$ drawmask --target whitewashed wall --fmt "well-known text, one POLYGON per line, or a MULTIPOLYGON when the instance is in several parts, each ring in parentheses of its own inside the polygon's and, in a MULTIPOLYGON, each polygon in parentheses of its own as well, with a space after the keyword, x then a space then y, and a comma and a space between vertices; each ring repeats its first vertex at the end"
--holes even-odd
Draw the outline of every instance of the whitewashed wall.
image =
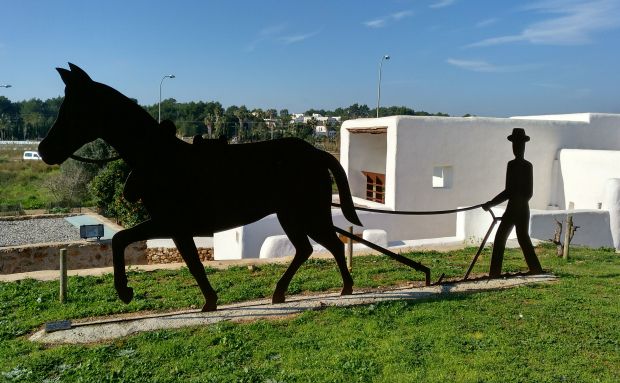
MULTIPOLYGON (((214 260, 259 258, 261 248, 266 238, 285 234, 275 215, 270 215, 254 223, 214 234, 214 260)), ((416 224, 416 217, 404 216, 397 216, 365 212, 358 212, 358 216, 364 225, 363 227, 353 225, 346 220, 339 209, 332 209, 333 224, 346 230, 350 226, 354 226, 354 233, 360 233, 365 229, 380 229, 386 231, 388 241, 410 239, 412 227, 416 224)), ((435 219, 431 217, 426 222, 431 223, 421 227, 417 233, 419 238, 433 238, 436 227, 433 223, 435 219)), ((451 214, 453 220, 448 224, 453 233, 456 229, 455 214, 451 214)))
POLYGON ((574 202, 574 209, 596 209, 601 207, 598 205, 603 203, 605 196, 605 190, 608 179, 616 178, 620 178, 620 151, 602 150, 564 149, 560 151, 560 166, 564 192, 564 200, 570 202, 574 202))
MULTIPOLYGON (((376 119, 363 119, 344 121, 341 131, 341 161, 348 174, 357 173, 354 157, 363 151, 358 148, 353 151, 349 146, 351 142, 349 129, 387 126, 386 191, 386 208, 398 210, 437 210, 478 204, 489 200, 504 188, 507 162, 513 158, 511 142, 506 139, 514 128, 523 128, 532 139, 526 146, 525 158, 534 164, 534 194, 529 206, 535 209, 547 209, 551 204, 565 209, 564 190, 557 196, 557 187, 562 185, 562 174, 554 174, 559 149, 620 150, 620 115, 588 114, 578 114, 552 120, 553 116, 544 118, 459 118, 399 116, 376 119), (434 166, 453 166, 453 184, 451 188, 439 189, 432 187, 432 174, 434 166)), ((440 216, 429 222, 427 217, 422 217, 411 226, 412 239, 422 238, 415 233, 422 233, 428 225, 434 225, 434 236, 441 237, 455 235, 454 216, 440 216)))
MULTIPOLYGON (((353 134, 350 138, 351 151, 350 159, 352 168, 384 174, 386 170, 387 146, 386 134, 353 134)), ((349 182, 351 189, 352 195, 364 198, 366 194, 366 177, 360 172, 351 172, 349 175, 349 182)))
MULTIPOLYGON (((556 228, 555 220, 562 221, 565 229, 565 222, 568 213, 572 214, 574 224, 579 226, 570 244, 596 248, 603 247, 614 247, 613 239, 610 226, 610 215, 608 211, 602 210, 551 210, 531 210, 530 223, 530 237, 537 240, 546 241, 553 238, 556 228)), ((477 211, 458 212, 457 225, 457 237, 470 244, 479 244, 493 222, 489 213, 477 211)), ((493 242, 497 231, 498 221, 487 242, 493 242)), ((500 208, 493 209, 496 216, 501 217, 504 209, 500 208)), ((514 229, 510 234, 509 239, 517 238, 514 229)))

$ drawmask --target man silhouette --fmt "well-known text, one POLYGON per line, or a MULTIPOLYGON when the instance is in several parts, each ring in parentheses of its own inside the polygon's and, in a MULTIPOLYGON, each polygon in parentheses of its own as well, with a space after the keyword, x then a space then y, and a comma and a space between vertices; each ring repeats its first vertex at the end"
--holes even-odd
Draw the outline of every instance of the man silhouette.
POLYGON ((524 159, 525 143, 531 139, 522 128, 514 128, 512 134, 506 138, 511 141, 515 159, 508 162, 506 177, 505 189, 491 200, 483 204, 482 208, 487 211, 493 206, 508 200, 507 206, 497 231, 493 246, 489 277, 494 278, 499 277, 501 273, 505 245, 512 228, 515 227, 518 241, 531 274, 539 274, 543 271, 535 252, 529 236, 529 219, 530 215, 528 202, 533 195, 533 169, 532 164, 524 159))

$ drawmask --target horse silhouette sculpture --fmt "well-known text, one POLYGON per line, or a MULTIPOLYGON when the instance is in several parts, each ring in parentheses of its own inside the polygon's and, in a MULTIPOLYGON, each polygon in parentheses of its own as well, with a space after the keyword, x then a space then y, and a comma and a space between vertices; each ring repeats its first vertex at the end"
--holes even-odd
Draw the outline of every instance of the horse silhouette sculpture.
POLYGON ((342 295, 352 294, 353 279, 347 269, 343 244, 337 236, 332 222, 331 207, 332 194, 330 171, 336 182, 344 215, 352 224, 361 225, 354 208, 345 172, 338 161, 331 155, 315 148, 302 140, 290 138, 249 144, 229 145, 223 142, 189 144, 171 135, 170 122, 159 124, 140 106, 111 87, 94 81, 79 67, 69 63, 70 70, 57 68, 65 85, 65 96, 56 121, 39 147, 39 152, 46 164, 60 164, 86 143, 101 138, 113 147, 132 170, 125 184, 124 194, 131 200, 141 199, 150 216, 149 220, 115 234, 112 239, 114 282, 119 298, 126 304, 133 299, 133 290, 128 285, 125 271, 124 250, 130 243, 153 238, 171 237, 200 288, 206 302, 202 311, 216 310, 218 297, 209 282, 193 240, 193 236, 210 236, 214 233, 250 223, 274 213, 296 250, 294 259, 277 283, 272 299, 274 303, 284 302, 286 291, 293 276, 301 265, 312 254, 311 238, 329 250, 335 258, 343 280, 342 295))

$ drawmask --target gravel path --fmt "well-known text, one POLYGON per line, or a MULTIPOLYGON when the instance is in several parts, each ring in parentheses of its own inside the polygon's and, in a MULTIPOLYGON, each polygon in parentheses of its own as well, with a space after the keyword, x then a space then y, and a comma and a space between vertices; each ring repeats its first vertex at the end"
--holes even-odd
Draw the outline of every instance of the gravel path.
POLYGON ((556 280, 556 276, 549 274, 531 276, 518 276, 489 280, 470 281, 426 287, 417 287, 378 291, 360 292, 347 296, 341 296, 336 293, 327 293, 312 295, 287 296, 287 302, 280 304, 271 304, 270 299, 219 306, 217 311, 205 313, 195 310, 182 312, 130 317, 123 319, 102 317, 86 322, 72 324, 70 329, 48 333, 43 329, 30 336, 31 341, 51 344, 74 343, 92 343, 112 340, 141 332, 192 326, 202 326, 224 321, 244 322, 259 319, 277 319, 311 310, 319 310, 325 307, 347 307, 361 305, 369 305, 385 301, 422 299, 462 293, 471 293, 516 287, 528 284, 548 283, 556 280))
POLYGON ((47 218, 43 219, 33 219, 10 221, 0 221, 0 247, 11 246, 16 246, 41 243, 59 242, 63 242, 80 240, 79 229, 75 227, 62 218, 47 218))

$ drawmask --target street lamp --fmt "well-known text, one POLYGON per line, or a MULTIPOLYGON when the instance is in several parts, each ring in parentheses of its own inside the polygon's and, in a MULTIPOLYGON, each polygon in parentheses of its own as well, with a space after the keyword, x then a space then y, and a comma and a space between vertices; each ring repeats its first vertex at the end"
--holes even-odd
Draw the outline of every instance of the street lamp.
POLYGON ((160 83, 159 92, 159 105, 158 122, 161 123, 161 103, 162 89, 163 81, 167 78, 171 78, 171 79, 175 78, 175 75, 174 74, 170 74, 170 75, 164 75, 160 83))
POLYGON ((0 88, 11 88, 12 86, 13 85, 7 84, 0 84, 0 88))
POLYGON ((378 119, 379 117, 380 100, 381 94, 381 85, 382 69, 382 65, 384 60, 389 60, 391 56, 387 55, 383 55, 380 61, 379 70, 378 92, 377 99, 377 111, 376 115, 378 119))

